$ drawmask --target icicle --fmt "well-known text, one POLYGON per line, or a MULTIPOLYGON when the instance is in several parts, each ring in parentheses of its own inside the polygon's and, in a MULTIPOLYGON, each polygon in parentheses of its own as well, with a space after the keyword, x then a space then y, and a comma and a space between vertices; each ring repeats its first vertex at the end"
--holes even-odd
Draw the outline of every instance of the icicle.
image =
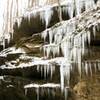
POLYGON ((51 78, 52 80, 53 72, 55 72, 55 66, 54 65, 50 65, 51 73, 50 72, 51 76, 51 78))
POLYGON ((19 18, 17 19, 18 27, 20 27, 22 19, 23 18, 19 18))
MULTIPOLYGON (((48 29, 45 30, 45 31, 41 33, 41 36, 44 40, 45 41, 48 34, 48 29)), ((51 33, 50 31, 50 35, 51 37, 51 33)), ((50 37, 50 39, 51 39, 51 38, 50 37)))
POLYGON ((49 0, 39 0, 38 4, 39 2, 39 6, 44 6, 47 2, 49 0))
POLYGON ((86 32, 84 34, 84 41, 87 41, 87 37, 88 39, 88 43, 90 39, 90 34, 86 32))
POLYGON ((25 90, 25 97, 27 94, 27 87, 25 90))
POLYGON ((61 85, 61 89, 63 92, 64 88, 64 68, 63 67, 65 66, 61 65, 60 68, 60 75, 61 85))
POLYGON ((68 87, 65 87, 65 100, 67 100, 68 96, 68 87))
MULTIPOLYGON (((73 51, 73 59, 76 63, 78 59, 78 47, 77 49, 78 45, 77 47, 78 43, 78 40, 75 36, 74 40, 74 44, 73 51)), ((79 38, 79 37, 78 36, 78 38, 79 38)))
POLYGON ((95 38, 96 35, 96 27, 94 25, 93 30, 93 34, 95 38))
POLYGON ((96 74, 97 70, 96 62, 93 62, 94 67, 95 71, 96 74))
POLYGON ((43 76, 43 69, 41 65, 41 76, 43 76))
POLYGON ((70 77, 70 65, 68 64, 66 64, 64 71, 65 75, 64 73, 65 79, 67 80, 67 84, 69 87, 70 77))
POLYGON ((43 24, 44 24, 45 20, 44 17, 45 19, 44 14, 44 12, 40 12, 40 18, 43 24))
POLYGON ((47 28, 53 14, 53 11, 51 7, 50 7, 46 8, 46 9, 44 13, 44 19, 46 24, 46 28, 47 28))
POLYGON ((97 25, 97 31, 99 31, 100 30, 99 25, 98 23, 97 25))
POLYGON ((63 27, 62 26, 58 28, 57 28, 54 33, 56 33, 54 37, 54 43, 56 43, 57 44, 58 42, 59 44, 62 39, 63 35, 63 27))
POLYGON ((88 64, 89 63, 85 62, 85 70, 87 77, 88 75, 88 64))
POLYGON ((53 35, 52 31, 49 31, 49 43, 51 44, 53 40, 53 35))
POLYGON ((50 97, 50 89, 47 89, 48 94, 50 97))
POLYGON ((63 51, 64 57, 68 58, 68 51, 67 53, 68 49, 67 41, 62 42, 64 43, 64 48, 63 46, 64 52, 63 51))
POLYGON ((98 60, 98 70, 100 70, 100 62, 98 60))
POLYGON ((72 18, 73 18, 74 8, 74 4, 73 0, 70 1, 72 2, 69 2, 67 10, 68 12, 69 17, 72 18))
POLYGON ((73 54, 72 53, 73 59, 76 63, 77 59, 77 49, 78 48, 74 47, 72 52, 73 54))
POLYGON ((56 35, 55 33, 54 39, 54 43, 56 43, 56 44, 60 42, 58 42, 59 40, 58 39, 60 34, 58 32, 56 35))
POLYGON ((50 65, 48 63, 47 68, 47 74, 48 76, 51 70, 50 69, 50 65))
POLYGON ((50 65, 50 69, 51 73, 50 72, 50 77, 52 80, 53 71, 53 67, 55 66, 50 65))
POLYGON ((82 36, 82 55, 84 55, 85 51, 85 44, 84 33, 82 36))
POLYGON ((60 49, 59 44, 56 48, 57 55, 61 54, 60 53, 60 49))
POLYGON ((82 73, 80 72, 82 71, 81 68, 81 49, 78 49, 78 70, 80 75, 80 77, 82 73))
POLYGON ((61 45, 61 49, 63 54, 66 59, 69 59, 70 51, 69 52, 70 45, 69 44, 69 40, 66 40, 62 42, 61 45))
POLYGON ((67 81, 67 85, 69 85, 70 77, 70 63, 66 63, 65 61, 62 61, 62 64, 60 66, 60 77, 61 83, 61 87, 62 93, 64 91, 65 83, 65 78, 67 81))
POLYGON ((75 4, 76 8, 76 14, 79 15, 81 14, 82 10, 82 9, 84 6, 84 0, 75 0, 76 6, 75 4))
POLYGON ((95 8, 96 5, 95 4, 94 0, 85 0, 85 7, 86 11, 90 10, 94 8, 95 8))
POLYGON ((97 1, 97 6, 100 7, 100 0, 97 1))
POLYGON ((89 67, 91 76, 92 76, 92 66, 91 62, 87 62, 89 63, 89 67))
POLYGON ((47 74, 47 72, 46 74, 47 70, 46 65, 44 65, 44 77, 46 80, 47 74))
MULTIPOLYGON (((1 3, 0 8, 2 11, 0 15, 0 23, 1 21, 0 25, 3 25, 1 26, 0 27, 2 27, 2 31, 0 28, 0 33, 4 35, 3 36, 7 35, 8 34, 9 36, 10 33, 13 34, 13 24, 14 24, 16 19, 17 19, 18 25, 19 27, 21 20, 21 18, 18 18, 22 16, 25 10, 23 10, 27 7, 26 4, 28 4, 28 0, 4 0, 0 3, 0 5, 1 3), (2 22, 1 20, 2 18, 2 22)), ((10 40, 8 37, 4 38, 8 40, 9 39, 10 40)))
POLYGON ((3 40, 3 49, 5 49, 5 37, 3 40))
POLYGON ((67 13, 67 7, 64 6, 62 9, 63 12, 66 13, 67 13))
POLYGON ((39 73, 39 67, 41 66, 37 65, 37 70, 39 73))
POLYGON ((43 50, 44 58, 46 55, 46 47, 44 45, 43 50))
POLYGON ((87 32, 88 41, 89 45, 91 41, 91 34, 88 30, 87 32))
POLYGON ((36 90, 37 96, 37 100, 39 100, 39 87, 37 87, 36 90))
POLYGON ((49 45, 46 49, 47 55, 47 57, 49 57, 51 48, 49 45))

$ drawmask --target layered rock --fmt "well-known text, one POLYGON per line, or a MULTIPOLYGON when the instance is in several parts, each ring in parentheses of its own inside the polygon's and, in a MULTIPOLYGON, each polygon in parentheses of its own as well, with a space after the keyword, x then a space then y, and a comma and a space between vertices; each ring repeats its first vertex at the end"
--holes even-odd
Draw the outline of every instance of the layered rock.
MULTIPOLYGON (((67 99, 67 93, 69 93, 68 95, 68 99, 70 99, 70 91, 71 93, 71 97, 73 92, 71 90, 74 86, 74 90, 78 93, 75 94, 79 96, 75 98, 80 100, 85 98, 87 100, 92 100, 86 96, 91 96, 92 92, 88 93, 89 89, 88 90, 88 85, 86 84, 89 79, 85 81, 82 79, 90 77, 90 75, 92 78, 95 72, 95 74, 100 71, 99 50, 99 44, 98 42, 100 39, 99 35, 100 31, 100 8, 95 4, 93 0, 89 2, 83 0, 83 1, 79 0, 78 2, 73 2, 76 3, 76 8, 78 9, 75 9, 78 15, 78 16, 72 18, 74 13, 73 14, 72 2, 67 4, 71 4, 69 8, 68 6, 67 12, 71 19, 67 20, 68 21, 63 21, 60 19, 60 22, 56 24, 51 27, 47 27, 51 18, 52 14, 52 10, 51 7, 58 7, 58 5, 49 6, 47 10, 46 10, 44 6, 41 12, 40 7, 36 10, 40 12, 40 17, 45 23, 46 29, 43 31, 38 33, 30 34, 33 36, 28 37, 26 36, 22 38, 18 41, 18 39, 16 43, 13 47, 5 49, 4 50, 0 52, 0 59, 3 61, 0 63, 0 67, 1 75, 5 75, 18 76, 25 78, 27 78, 31 81, 27 81, 27 84, 21 85, 23 91, 25 87, 25 97, 30 99, 35 97, 36 96, 38 100, 39 99, 48 98, 49 93, 46 93, 47 89, 49 91, 50 89, 50 94, 54 95, 55 93, 56 97, 49 97, 50 100, 51 98, 55 100, 55 99, 59 100, 64 98, 67 99), (84 5, 79 6, 79 2, 81 3, 81 2, 85 1, 85 7, 86 11, 84 13, 80 14, 82 11, 80 10, 84 5), (42 97, 42 93, 41 95, 42 90, 44 90, 44 97, 42 97), (84 81, 80 82, 79 83, 80 79, 84 81), (41 52, 39 52, 39 49, 41 49, 41 52), (34 92, 36 95, 32 95, 34 92), (71 12, 68 11, 72 9, 71 12), (43 11, 43 15, 41 15, 42 12, 43 11), (47 14, 47 11, 51 11, 49 12, 47 14), (65 92, 65 97, 63 96, 64 94, 65 92), (94 9, 90 8, 93 7, 94 9), (62 92, 60 90, 61 88, 62 92), (43 16, 46 15, 48 16, 43 16), (43 39, 40 38, 42 37, 43 39)), ((28 8, 30 9, 26 12, 24 17, 28 17, 28 21, 30 20, 30 16, 33 17, 33 15, 36 9, 30 8, 28 8)), ((12 88, 13 87, 12 82, 11 83, 8 87, 12 88)), ((23 79, 19 80, 21 81, 17 80, 17 82, 22 82, 23 84, 23 79)), ((99 0, 96 2, 98 6, 99 4, 99 0)), ((99 98, 98 96, 97 98, 93 98, 95 100, 99 98)), ((61 13, 59 18, 62 18, 61 13)), ((5 80, 1 78, 4 82, 5 80)), ((18 26, 19 28, 19 23, 18 26)), ((97 76, 96 79, 98 78, 97 76)), ((92 87, 91 85, 90 88, 92 87)))

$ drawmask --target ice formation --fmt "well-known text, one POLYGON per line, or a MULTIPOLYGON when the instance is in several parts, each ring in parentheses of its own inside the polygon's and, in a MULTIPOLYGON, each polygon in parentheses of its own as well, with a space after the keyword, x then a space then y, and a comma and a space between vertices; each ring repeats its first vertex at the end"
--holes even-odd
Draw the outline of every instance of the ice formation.
POLYGON ((42 87, 47 88, 45 87, 50 88, 55 88, 60 87, 60 84, 48 83, 46 84, 41 85, 37 84, 29 84, 24 86, 24 88, 40 88, 38 87, 42 88, 40 87, 44 88, 42 87))
MULTIPOLYGON (((37 96, 37 100, 39 100, 39 95, 40 93, 39 92, 41 87, 42 91, 44 88, 49 89, 47 90, 52 92, 52 95, 54 91, 53 90, 56 89, 60 88, 60 84, 48 83, 46 84, 42 84, 44 85, 38 84, 29 84, 24 86, 25 92, 26 95, 27 93, 27 89, 31 88, 35 88, 36 90, 37 96), (51 89, 52 89, 52 90, 51 90, 51 89)), ((42 94, 43 92, 44 91, 41 92, 42 94)))
MULTIPOLYGON (((54 58, 56 54, 61 54, 62 51, 63 57, 64 55, 65 60, 62 59, 61 63, 59 64, 60 66, 60 71, 61 85, 61 89, 64 90, 64 86, 65 80, 69 80, 68 81, 69 84, 70 77, 71 65, 70 67, 68 66, 72 63, 76 63, 78 67, 78 70, 81 77, 82 72, 82 68, 84 68, 86 75, 88 75, 90 70, 90 72, 92 76, 91 62, 84 62, 86 63, 82 64, 82 56, 83 55, 86 53, 87 53, 86 47, 86 43, 87 41, 89 45, 91 41, 91 33, 90 28, 92 28, 94 37, 95 37, 96 31, 96 30, 99 26, 98 27, 100 20, 99 22, 98 17, 94 17, 94 15, 97 16, 99 15, 99 13, 95 13, 96 5, 93 0, 91 0, 88 2, 87 2, 83 0, 77 0, 76 5, 77 11, 77 15, 80 15, 73 18, 71 18, 71 19, 67 21, 63 21, 57 24, 43 32, 42 31, 42 36, 46 33, 44 37, 46 38, 48 34, 49 36, 49 43, 51 43, 43 46, 43 48, 44 52, 48 59, 49 55, 53 54, 53 56, 54 58), (81 7, 85 6, 83 5, 85 3, 86 10, 85 12, 81 14, 80 7, 81 6, 81 7), (87 16, 87 12, 89 15, 89 17, 84 17, 84 18, 81 16, 87 16), (95 11, 91 13, 90 10, 92 11, 92 10, 95 11), (61 49, 61 52, 58 50, 56 49, 61 49), (82 67, 82 65, 85 65, 85 67, 82 67), (46 32, 47 30, 49 31, 47 32, 46 32), (80 3, 84 2, 81 4, 80 3), (78 5, 79 7, 77 7, 78 5), (94 8, 94 10, 92 9, 94 8), (50 35, 49 33, 50 31, 50 35)), ((97 69, 95 62, 94 65, 95 70, 97 69)), ((97 4, 99 2, 98 0, 97 4)))
MULTIPOLYGON (((13 33, 13 24, 17 21, 19 27, 22 19, 22 16, 27 16, 29 19, 30 21, 30 16, 36 15, 36 13, 42 11, 42 13, 40 13, 40 18, 43 20, 45 20, 46 26, 47 27, 53 14, 53 12, 52 8, 56 6, 60 6, 59 5, 60 2, 61 7, 62 5, 66 5, 66 13, 67 11, 71 19, 73 16, 74 11, 76 8, 76 14, 78 15, 83 11, 81 11, 84 6, 86 10, 90 10, 94 8, 96 8, 96 4, 95 4, 94 0, 87 0, 89 1, 85 0, 61 0, 55 2, 55 0, 26 0, 2 0, 4 1, 0 1, 0 7, 1 11, 0 16, 0 44, 4 46, 5 48, 5 40, 7 39, 9 43, 11 37, 13 36, 11 36, 13 33)), ((97 3, 98 7, 100 5, 100 1, 98 0, 97 3)))
MULTIPOLYGON (((98 0, 95 4, 94 0, 59 0, 60 2, 55 2, 55 0, 33 0, 2 0, 4 1, 0 1, 0 7, 1 11, 0 16, 0 45, 3 45, 5 48, 5 40, 7 39, 9 43, 9 41, 13 34, 13 24, 17 21, 19 27, 20 25, 22 16, 24 17, 28 17, 30 21, 30 17, 32 16, 36 17, 36 13, 40 12, 40 18, 45 25, 46 30, 40 33, 42 34, 40 35, 44 38, 44 42, 49 34, 49 44, 44 45, 43 48, 44 52, 44 56, 46 56, 46 58, 50 58, 51 53, 53 58, 45 60, 40 58, 31 58, 31 61, 28 63, 21 63, 20 65, 16 66, 16 64, 12 64, 11 62, 6 62, 4 63, 6 64, 1 66, 2 69, 8 69, 19 68, 28 67, 32 66, 37 65, 37 71, 41 70, 41 74, 44 74, 42 73, 43 69, 45 78, 46 76, 50 71, 51 73, 51 78, 55 69, 52 65, 53 62, 59 65, 60 67, 60 74, 61 86, 62 91, 65 91, 65 98, 67 96, 67 92, 65 83, 67 80, 67 86, 69 86, 70 78, 70 73, 72 69, 72 63, 77 64, 79 73, 81 77, 82 71, 83 68, 84 70, 86 75, 89 75, 89 71, 92 76, 92 65, 94 68, 96 72, 98 66, 99 71, 100 69, 100 63, 98 60, 95 64, 95 62, 90 62, 88 61, 82 62, 82 55, 86 54, 87 52, 85 43, 88 42, 89 45, 91 41, 91 33, 90 28, 92 28, 94 37, 96 36, 96 30, 100 30, 99 26, 100 22, 100 8, 99 10, 96 8, 100 7, 100 0, 98 0), (70 19, 66 21, 62 21, 58 23, 50 28, 48 28, 49 23, 54 13, 53 12, 53 7, 59 6, 59 3, 60 3, 60 7, 65 6, 62 10, 63 10, 69 14, 70 19), (63 57, 56 57, 56 55, 59 55, 63 57), (74 14, 75 12, 75 16, 74 18, 74 14)), ((38 95, 37 94, 37 99, 39 99, 39 87, 55 87, 57 86, 50 84, 40 85, 34 84, 30 84, 32 85, 25 86, 26 89, 30 87, 35 87, 38 95)), ((15 53, 23 50, 18 50, 18 51, 14 48, 8 48, 8 49, 1 52, 0 56, 5 56, 8 54, 15 52, 15 53)), ((17 63, 17 61, 12 61, 13 63, 17 63)), ((58 17, 62 18, 61 14, 59 14, 60 16, 58 17)), ((19 58, 23 60, 23 57, 19 58)), ((59 87, 58 84, 57 87, 59 87)))

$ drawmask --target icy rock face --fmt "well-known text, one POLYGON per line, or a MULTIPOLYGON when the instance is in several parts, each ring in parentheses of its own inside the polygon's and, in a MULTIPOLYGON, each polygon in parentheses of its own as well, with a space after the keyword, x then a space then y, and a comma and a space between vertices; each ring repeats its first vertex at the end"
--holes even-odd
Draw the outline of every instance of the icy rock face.
MULTIPOLYGON (((42 33, 41 33, 43 38, 44 35, 44 41, 48 34, 49 36, 49 44, 43 46, 43 51, 44 49, 45 57, 46 55, 48 59, 50 55, 53 54, 54 59, 56 55, 60 55, 62 51, 62 55, 65 59, 66 60, 61 59, 63 60, 59 63, 60 67, 60 71, 61 85, 62 90, 64 90, 64 80, 65 76, 69 83, 70 77, 71 65, 70 67, 68 66, 72 63, 76 63, 78 67, 78 70, 81 77, 82 72, 82 68, 86 68, 84 69, 87 76, 90 68, 90 73, 92 73, 91 68, 91 62, 87 63, 86 61, 85 64, 82 64, 82 56, 87 53, 87 48, 86 43, 87 41, 89 45, 91 41, 91 36, 94 36, 94 38, 97 31, 98 30, 100 30, 98 27, 99 27, 100 20, 98 19, 99 13, 100 10, 96 11, 94 8, 94 10, 88 11, 85 12, 78 17, 78 16, 67 21, 63 21, 48 29, 42 33), (92 28, 93 33, 92 35, 90 28, 91 30, 92 28), (82 65, 85 65, 85 67, 82 67, 82 65), (85 16, 87 17, 82 17, 85 16), (88 16, 87 14, 88 12, 88 16)), ((96 65, 94 65, 95 67, 95 71, 96 69, 96 65)))
MULTIPOLYGON (((59 2, 55 0, 8 0, 10 1, 6 0, 2 0, 4 1, 0 1, 0 7, 1 11, 0 16, 0 44, 4 46, 5 48, 5 40, 7 39, 9 44, 9 42, 11 38, 12 36, 13 38, 13 25, 16 21, 18 23, 18 27, 19 27, 23 16, 25 16, 29 18, 29 21, 31 16, 36 16, 36 13, 39 12, 43 11, 44 12, 40 14, 40 19, 45 20, 45 23, 46 27, 47 27, 53 14, 52 8, 55 6, 64 5, 68 6, 66 8, 65 6, 65 11, 68 12, 68 13, 71 19, 73 16, 74 10, 76 10, 76 14, 78 15, 83 11, 81 11, 84 6, 85 8, 85 10, 90 10, 94 8, 96 8, 96 4, 95 4, 94 0, 88 0, 90 1, 84 0, 59 0, 59 2)), ((98 0, 97 3, 98 7, 100 5, 100 1, 98 0)), ((61 15, 60 17, 62 17, 61 15)))
MULTIPOLYGON (((60 67, 60 72, 61 88, 63 92, 65 89, 65 94, 67 94, 67 91, 65 86, 65 82, 67 79, 67 86, 69 86, 70 78, 70 73, 73 67, 72 64, 73 63, 78 65, 78 70, 81 77, 81 72, 84 65, 85 65, 84 69, 87 76, 89 72, 90 72, 92 76, 91 62, 86 62, 82 63, 82 54, 83 56, 86 52, 87 54, 85 42, 86 43, 87 41, 89 45, 91 41, 91 33, 90 28, 92 28, 94 37, 95 37, 97 29, 98 30, 100 30, 99 26, 100 22, 100 8, 97 9, 97 5, 99 8, 100 4, 100 0, 98 0, 95 4, 94 0, 60 0, 60 4, 57 2, 52 5, 46 5, 46 3, 50 1, 48 0, 37 0, 33 2, 33 0, 4 0, 1 2, 0 0, 0 7, 2 11, 0 14, 1 25, 0 28, 0 44, 2 44, 5 48, 5 39, 7 39, 9 43, 11 37, 13 37, 13 29, 13 25, 16 21, 17 22, 19 27, 20 25, 22 16, 27 17, 30 19, 31 15, 36 17, 36 13, 39 12, 43 11, 44 12, 40 13, 40 18, 44 24, 45 20, 46 30, 40 34, 44 38, 44 42, 49 34, 49 44, 43 46, 44 53, 44 57, 49 58, 51 54, 53 58, 54 59, 44 60, 40 58, 31 58, 31 61, 28 63, 22 63, 18 66, 14 65, 13 66, 11 62, 6 62, 5 65, 1 66, 2 70, 3 69, 9 68, 7 69, 19 68, 28 67, 32 66, 37 65, 37 71, 41 70, 41 73, 44 69, 44 74, 45 78, 49 71, 50 73, 51 71, 51 77, 54 70, 53 66, 52 65, 53 62, 57 63, 60 67), (66 6, 63 10, 69 14, 70 20, 66 21, 62 21, 59 23, 48 29, 47 28, 53 14, 53 12, 52 8, 55 6, 62 6, 62 5, 66 5, 66 6), (62 58, 56 57, 56 55, 60 55, 62 52, 62 58), (83 7, 86 11, 82 14, 81 15, 83 7), (74 10, 77 16, 73 18, 74 10)), ((5 50, 0 53, 5 56, 11 52, 9 51, 16 51, 14 47, 11 49, 5 50)), ((36 90, 39 95, 39 90, 37 89, 42 85, 32 85, 32 86, 37 88, 36 90)), ((98 69, 100 69, 99 63, 95 64, 94 62, 94 67, 96 72, 97 68, 96 70, 97 64, 98 64, 98 69)), ((37 98, 39 98, 38 95, 37 95, 37 98)), ((23 56, 22 58, 19 59, 23 59, 23 56)), ((43 87, 47 86, 45 85, 46 86, 42 86, 43 87)), ((48 84, 47 87, 49 86, 48 84)))
POLYGON ((17 57, 15 60, 7 61, 5 61, 3 65, 0 66, 1 69, 9 69, 7 70, 13 69, 11 70, 15 69, 26 68, 36 67, 37 72, 40 72, 42 77, 43 75, 45 79, 46 77, 47 79, 47 77, 49 73, 52 80, 52 76, 55 71, 55 65, 51 65, 54 63, 52 62, 56 62, 56 59, 49 60, 45 60, 42 58, 29 56, 25 55, 24 51, 22 54, 22 51, 18 51, 21 49, 16 50, 16 52, 11 50, 15 50, 13 48, 9 48, 9 50, 7 49, 8 50, 3 50, 1 53, 1 57, 6 57, 10 54, 14 54, 21 53, 21 54, 18 59, 17 57), (6 51, 5 53, 3 52, 6 51), (27 64, 26 62, 27 60, 27 64))

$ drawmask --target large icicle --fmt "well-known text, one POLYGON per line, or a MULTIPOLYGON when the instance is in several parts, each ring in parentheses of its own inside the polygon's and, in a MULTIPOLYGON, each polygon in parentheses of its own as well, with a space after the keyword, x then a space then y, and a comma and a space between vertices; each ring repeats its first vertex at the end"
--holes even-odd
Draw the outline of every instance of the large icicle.
POLYGON ((50 7, 46 8, 46 9, 44 13, 44 19, 46 24, 46 28, 47 28, 53 14, 53 11, 51 7, 50 7))
POLYGON ((65 83, 66 79, 67 80, 67 84, 69 87, 70 75, 70 70, 71 66, 70 63, 63 61, 61 65, 60 66, 60 74, 61 86, 61 90, 64 91, 65 83))

